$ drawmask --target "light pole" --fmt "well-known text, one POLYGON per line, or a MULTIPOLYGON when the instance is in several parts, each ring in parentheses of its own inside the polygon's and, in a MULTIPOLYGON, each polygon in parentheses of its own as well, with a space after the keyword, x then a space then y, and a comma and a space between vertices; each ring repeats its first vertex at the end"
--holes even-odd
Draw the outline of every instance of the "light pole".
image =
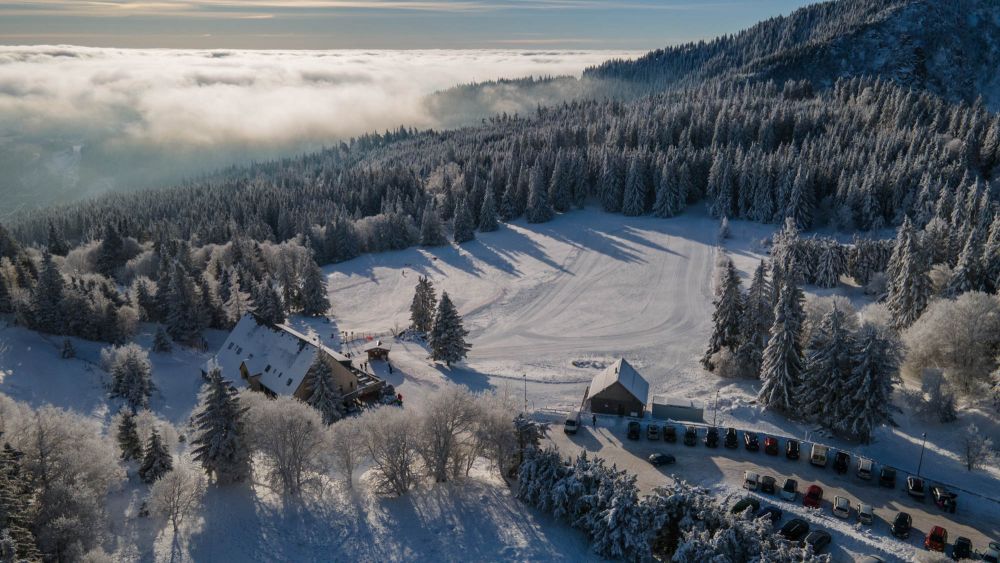
POLYGON ((711 426, 715 427, 715 425, 716 427, 719 396, 720 390, 717 390, 713 415, 713 425, 711 426))
POLYGON ((526 416, 527 408, 527 393, 526 378, 526 374, 523 374, 524 388, 524 409, 523 411, 526 416))
POLYGON ((918 464, 917 477, 920 477, 920 474, 922 466, 922 462, 926 441, 926 432, 922 432, 922 443, 920 456, 918 464))

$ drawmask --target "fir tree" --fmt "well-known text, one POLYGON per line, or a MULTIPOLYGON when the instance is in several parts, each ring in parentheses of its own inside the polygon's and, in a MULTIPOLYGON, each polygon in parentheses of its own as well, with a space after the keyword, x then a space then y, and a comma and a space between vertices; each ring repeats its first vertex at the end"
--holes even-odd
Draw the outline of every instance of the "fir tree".
POLYGON ((251 458, 244 427, 245 408, 240 405, 238 394, 231 384, 222 378, 221 370, 214 368, 208 375, 208 383, 203 386, 199 406, 194 417, 195 436, 192 441, 194 458, 218 484, 241 482, 249 477, 251 469, 251 458))
POLYGON ((434 203, 433 199, 429 199, 425 206, 421 220, 420 233, 420 244, 424 246, 440 246, 448 243, 445 236, 440 217, 434 203))
POLYGON ((637 216, 643 214, 646 196, 645 189, 645 174, 644 165, 642 159, 637 155, 631 159, 626 179, 623 197, 622 208, 622 213, 627 216, 637 216))
POLYGON ((837 409, 842 397, 850 391, 847 387, 853 366, 852 362, 853 342, 852 336, 844 326, 844 313, 835 308, 824 316, 818 329, 814 333, 806 352, 803 373, 803 390, 800 402, 799 416, 817 422, 830 429, 837 422, 837 409))
POLYGON ((172 351, 173 347, 169 336, 162 326, 158 326, 155 334, 152 348, 154 352, 161 353, 168 353, 172 351))
MULTIPOLYGON (((986 287, 994 292, 1000 292, 1000 212, 994 214, 992 222, 988 232, 988 236, 983 251, 982 263, 984 266, 983 276, 986 287)), ((0 288, 0 312, 2 312, 2 288, 0 288)))
POLYGON ((66 256, 71 248, 56 228, 53 222, 50 221, 49 224, 47 246, 48 252, 53 255, 62 256, 66 256))
POLYGON ((770 329, 773 323, 774 300, 772 296, 772 288, 766 277, 767 264, 762 260, 755 271, 744 302, 744 312, 740 327, 740 343, 736 351, 736 362, 742 376, 757 378, 760 372, 763 354, 768 342, 770 329))
POLYGON ((428 333, 433 326, 434 316, 437 305, 437 298, 431 281, 426 276, 419 276, 414 296, 410 309, 411 315, 411 325, 414 330, 424 333, 428 333))
POLYGON ((27 475, 22 469, 21 460, 23 454, 13 449, 9 444, 5 444, 0 454, 0 528, 5 536, 1 539, 5 549, 3 555, 5 561, 30 562, 42 562, 42 556, 37 546, 36 539, 32 531, 32 522, 36 516, 37 510, 35 495, 27 475))
POLYGON ((983 249, 980 228, 972 228, 969 233, 959 257, 946 290, 946 294, 953 297, 969 291, 981 290, 985 286, 984 279, 984 269, 981 260, 983 249))
POLYGON ((306 378, 311 382, 312 390, 307 402, 320 413, 325 424, 330 425, 344 417, 344 401, 333 379, 333 372, 324 353, 320 352, 306 374, 306 378))
POLYGON ((763 406, 789 414, 796 413, 796 396, 801 384, 802 352, 799 340, 803 315, 802 310, 802 290, 790 279, 786 276, 781 287, 767 346, 763 353, 761 376, 762 384, 757 399, 763 406))
POLYGON ((119 448, 121 452, 121 458, 126 461, 133 460, 141 460, 143 457, 143 447, 138 433, 135 415, 132 411, 126 409, 121 415, 117 429, 117 440, 119 448))
POLYGON ((608 151, 604 155, 599 182, 600 186, 601 200, 603 209, 608 212, 620 212, 622 207, 623 191, 624 191, 617 156, 608 151))
POLYGON ((172 456, 163 441, 156 429, 154 428, 148 440, 138 472, 140 479, 145 483, 150 484, 156 481, 172 470, 173 464, 172 456))
POLYGON ((474 232, 475 224, 466 198, 459 198, 456 208, 454 220, 454 234, 453 232, 454 241, 459 244, 473 240, 475 236, 474 232))
POLYGON ((119 232, 110 222, 105 229, 104 237, 98 248, 96 260, 96 268, 98 272, 107 277, 112 278, 117 268, 124 263, 123 255, 124 249, 124 242, 119 232))
POLYGON ((62 312, 62 306, 65 288, 65 283, 62 275, 49 253, 45 252, 43 256, 42 266, 39 275, 38 282, 34 289, 32 303, 33 326, 42 332, 55 333, 60 332, 63 325, 62 312))
POLYGON ((116 360, 111 367, 112 385, 112 395, 123 399, 134 410, 146 408, 154 387, 152 381, 152 366, 145 351, 134 343, 116 349, 116 360))
POLYGON ((529 183, 529 194, 526 213, 527 220, 531 223, 541 223, 549 221, 553 218, 553 211, 548 201, 547 192, 544 181, 544 173, 541 163, 537 163, 531 169, 529 183))
POLYGON ((204 326, 204 319, 201 309, 201 301, 193 281, 187 272, 179 262, 175 262, 172 266, 166 304, 166 330, 173 340, 187 344, 194 344, 200 339, 201 331, 204 326))
POLYGON ((255 306, 254 313, 265 322, 272 325, 283 323, 286 319, 284 309, 281 302, 281 298, 278 293, 269 282, 266 280, 255 285, 254 293, 252 298, 255 306))
POLYGON ((800 166, 793 181, 792 188, 786 209, 786 216, 794 221, 796 226, 800 229, 808 229, 812 223, 814 203, 814 190, 809 172, 804 167, 800 166))
POLYGON ((931 293, 931 285, 926 260, 913 235, 911 223, 907 217, 900 228, 888 269, 888 291, 887 306, 892 315, 892 325, 897 328, 904 328, 909 326, 917 319, 927 306, 931 293))
POLYGON ((840 246, 836 241, 830 240, 825 240, 822 244, 817 260, 814 274, 815 282, 819 287, 830 288, 835 287, 839 282, 840 275, 845 271, 846 267, 843 253, 840 246))
POLYGON ((305 265, 301 293, 302 314, 308 316, 318 317, 326 314, 330 307, 328 296, 326 281, 316 262, 311 260, 305 265))
POLYGON ((868 443, 875 428, 881 423, 891 421, 890 411, 893 382, 899 363, 899 345, 891 340, 873 325, 863 325, 858 333, 852 360, 853 368, 848 382, 844 389, 846 393, 837 409, 835 430, 868 443))
POLYGON ((713 330, 708 347, 701 361, 702 365, 709 370, 715 369, 711 357, 723 348, 735 349, 739 343, 740 333, 740 327, 743 315, 743 304, 742 285, 738 274, 731 260, 728 260, 725 272, 721 281, 721 289, 719 297, 715 302, 715 310, 713 314, 713 330))
POLYGON ((495 231, 499 228, 493 193, 491 190, 487 190, 480 213, 478 229, 482 232, 491 232, 495 231))
POLYGON ((66 359, 76 358, 76 351, 70 339, 67 338, 63 340, 63 344, 61 352, 61 358, 66 359))
POLYGON ((241 286, 241 275, 234 270, 230 276, 229 297, 224 305, 224 309, 228 326, 232 327, 248 312, 254 309, 254 305, 250 298, 250 294, 244 291, 241 286))
POLYGON ((5 276, 0 271, 0 314, 13 312, 13 302, 10 285, 5 276))
POLYGON ((463 327, 461 318, 446 292, 443 292, 435 315, 434 322, 430 335, 429 342, 432 353, 432 358, 436 361, 444 361, 448 367, 453 363, 465 358, 471 346, 464 341, 469 332, 463 327))
POLYGON ((555 211, 564 212, 570 210, 573 198, 573 170, 571 162, 565 153, 560 149, 557 154, 552 173, 549 189, 549 200, 555 211))

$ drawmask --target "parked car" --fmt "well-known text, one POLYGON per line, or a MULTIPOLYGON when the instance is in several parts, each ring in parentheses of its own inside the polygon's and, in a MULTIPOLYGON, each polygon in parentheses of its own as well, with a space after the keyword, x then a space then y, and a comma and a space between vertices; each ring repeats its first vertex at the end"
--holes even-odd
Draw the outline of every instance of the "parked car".
POLYGON ((728 428, 726 433, 725 440, 724 444, 726 448, 734 449, 738 447, 738 437, 737 432, 735 428, 728 428))
POLYGON ((982 560, 988 563, 1000 563, 1000 542, 990 542, 987 548, 980 555, 982 560))
POLYGON ((752 432, 744 431, 744 443, 746 450, 751 451, 758 451, 760 448, 757 434, 752 432))
POLYGON ((844 474, 848 471, 850 459, 850 457, 847 453, 842 451, 838 451, 835 455, 833 463, 833 467, 838 474, 844 474))
POLYGON ((880 469, 879 480, 879 485, 884 487, 895 488, 896 480, 896 470, 893 468, 884 466, 880 469))
POLYGON ((832 506, 832 511, 834 515, 840 518, 846 519, 850 518, 851 510, 850 502, 847 498, 839 496, 835 496, 832 506))
POLYGON ((767 517, 771 520, 772 524, 777 524, 781 519, 783 515, 783 511, 779 508, 772 506, 767 506, 759 510, 755 515, 756 519, 767 517))
POLYGON ((942 526, 933 526, 924 539, 924 548, 931 551, 944 552, 946 546, 948 542, 947 537, 947 532, 942 526))
POLYGON ((951 557, 953 560, 972 559, 973 555, 972 543, 970 539, 963 536, 958 536, 953 543, 951 557))
POLYGON ((697 442, 697 432, 696 428, 692 426, 688 426, 685 432, 684 437, 684 444, 688 446, 695 446, 697 442))
POLYGON ((753 497, 745 497, 736 503, 731 509, 731 513, 737 514, 742 512, 748 508, 752 508, 755 514, 760 508, 760 501, 753 497))
POLYGON ((793 460, 798 460, 800 456, 800 443, 796 440, 788 439, 786 441, 785 452, 786 458, 793 460))
POLYGON ((890 525, 890 531, 895 538, 904 539, 909 538, 912 527, 912 518, 907 512, 899 512, 890 525))
POLYGON ((759 490, 764 493, 769 494, 774 494, 776 489, 776 480, 773 476, 765 475, 760 478, 759 486, 759 490))
POLYGON ((676 460, 674 456, 666 453, 659 452, 650 455, 648 460, 653 466, 657 466, 673 464, 676 460))
POLYGON ((826 467, 829 448, 818 444, 813 444, 810 456, 810 464, 821 467, 826 467))
POLYGON ((832 539, 831 535, 824 530, 812 530, 806 537, 804 541, 805 544, 811 546, 813 553, 819 554, 831 543, 832 539))
POLYGON ((872 460, 864 458, 858 458, 858 465, 856 473, 860 479, 869 480, 873 477, 873 464, 872 460))
POLYGON ((957 510, 957 494, 948 491, 945 487, 937 485, 933 485, 929 487, 932 498, 937 506, 943 510, 953 513, 957 510))
POLYGON ((906 489, 908 494, 912 497, 922 500, 924 499, 926 495, 924 482, 921 478, 913 476, 908 476, 906 482, 906 489))
POLYGON ((627 438, 631 440, 639 440, 641 433, 641 424, 636 421, 630 421, 628 424, 628 429, 627 438))
POLYGON ((778 534, 784 538, 791 541, 801 541, 809 532, 809 526, 807 522, 798 518, 796 518, 791 520, 781 527, 778 534))
POLYGON ((809 486, 803 500, 803 506, 815 508, 820 508, 823 495, 823 489, 819 486, 814 484, 809 486))
POLYGON ((858 520, 860 524, 871 525, 874 521, 874 510, 872 505, 864 503, 859 503, 857 506, 858 520))
POLYGON ((572 411, 564 422, 564 432, 568 434, 576 434, 581 424, 581 416, 580 411, 572 411))
POLYGON ((649 424, 647 427, 647 431, 646 435, 648 440, 660 440, 660 429, 659 425, 655 424, 649 424))
POLYGON ((782 486, 782 489, 780 495, 782 499, 791 502, 797 501, 798 492, 797 481, 794 479, 786 478, 782 486))
POLYGON ((757 491, 759 484, 759 476, 756 472, 746 471, 744 475, 743 489, 744 488, 751 491, 757 491))
POLYGON ((677 435, 676 428, 672 425, 664 425, 663 430, 663 439, 668 442, 673 443, 677 442, 677 435))
POLYGON ((718 447, 719 439, 719 429, 715 427, 710 427, 707 431, 704 442, 707 447, 714 448, 718 447))
POLYGON ((766 454, 771 455, 778 455, 779 451, 779 444, 777 439, 770 436, 766 436, 764 442, 764 450, 766 454))

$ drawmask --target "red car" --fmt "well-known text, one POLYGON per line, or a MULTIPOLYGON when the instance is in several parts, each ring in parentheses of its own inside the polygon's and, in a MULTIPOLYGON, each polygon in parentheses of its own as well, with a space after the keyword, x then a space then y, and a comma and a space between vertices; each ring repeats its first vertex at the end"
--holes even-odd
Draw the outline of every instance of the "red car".
POLYGON ((926 536, 924 542, 924 548, 931 551, 944 552, 947 541, 947 531, 942 527, 938 526, 934 526, 926 536))
POLYGON ((823 489, 817 485, 810 485, 808 488, 806 493, 803 498, 803 506, 815 508, 820 508, 823 496, 823 489))
POLYGON ((764 441, 764 450, 766 454, 773 455, 778 455, 779 451, 779 444, 777 439, 773 437, 767 436, 764 441))

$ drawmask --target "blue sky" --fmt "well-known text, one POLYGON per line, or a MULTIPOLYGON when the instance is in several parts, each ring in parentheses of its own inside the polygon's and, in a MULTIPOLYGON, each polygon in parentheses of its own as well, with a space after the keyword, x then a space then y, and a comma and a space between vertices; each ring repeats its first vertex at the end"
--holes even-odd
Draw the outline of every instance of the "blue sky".
POLYGON ((213 48, 252 49, 404 49, 455 48, 646 49, 712 37, 742 29, 769 17, 784 14, 809 3, 803 0, 536 0, 46 0, 0 1, 0 44, 17 45, 63 44, 114 47, 213 48))

